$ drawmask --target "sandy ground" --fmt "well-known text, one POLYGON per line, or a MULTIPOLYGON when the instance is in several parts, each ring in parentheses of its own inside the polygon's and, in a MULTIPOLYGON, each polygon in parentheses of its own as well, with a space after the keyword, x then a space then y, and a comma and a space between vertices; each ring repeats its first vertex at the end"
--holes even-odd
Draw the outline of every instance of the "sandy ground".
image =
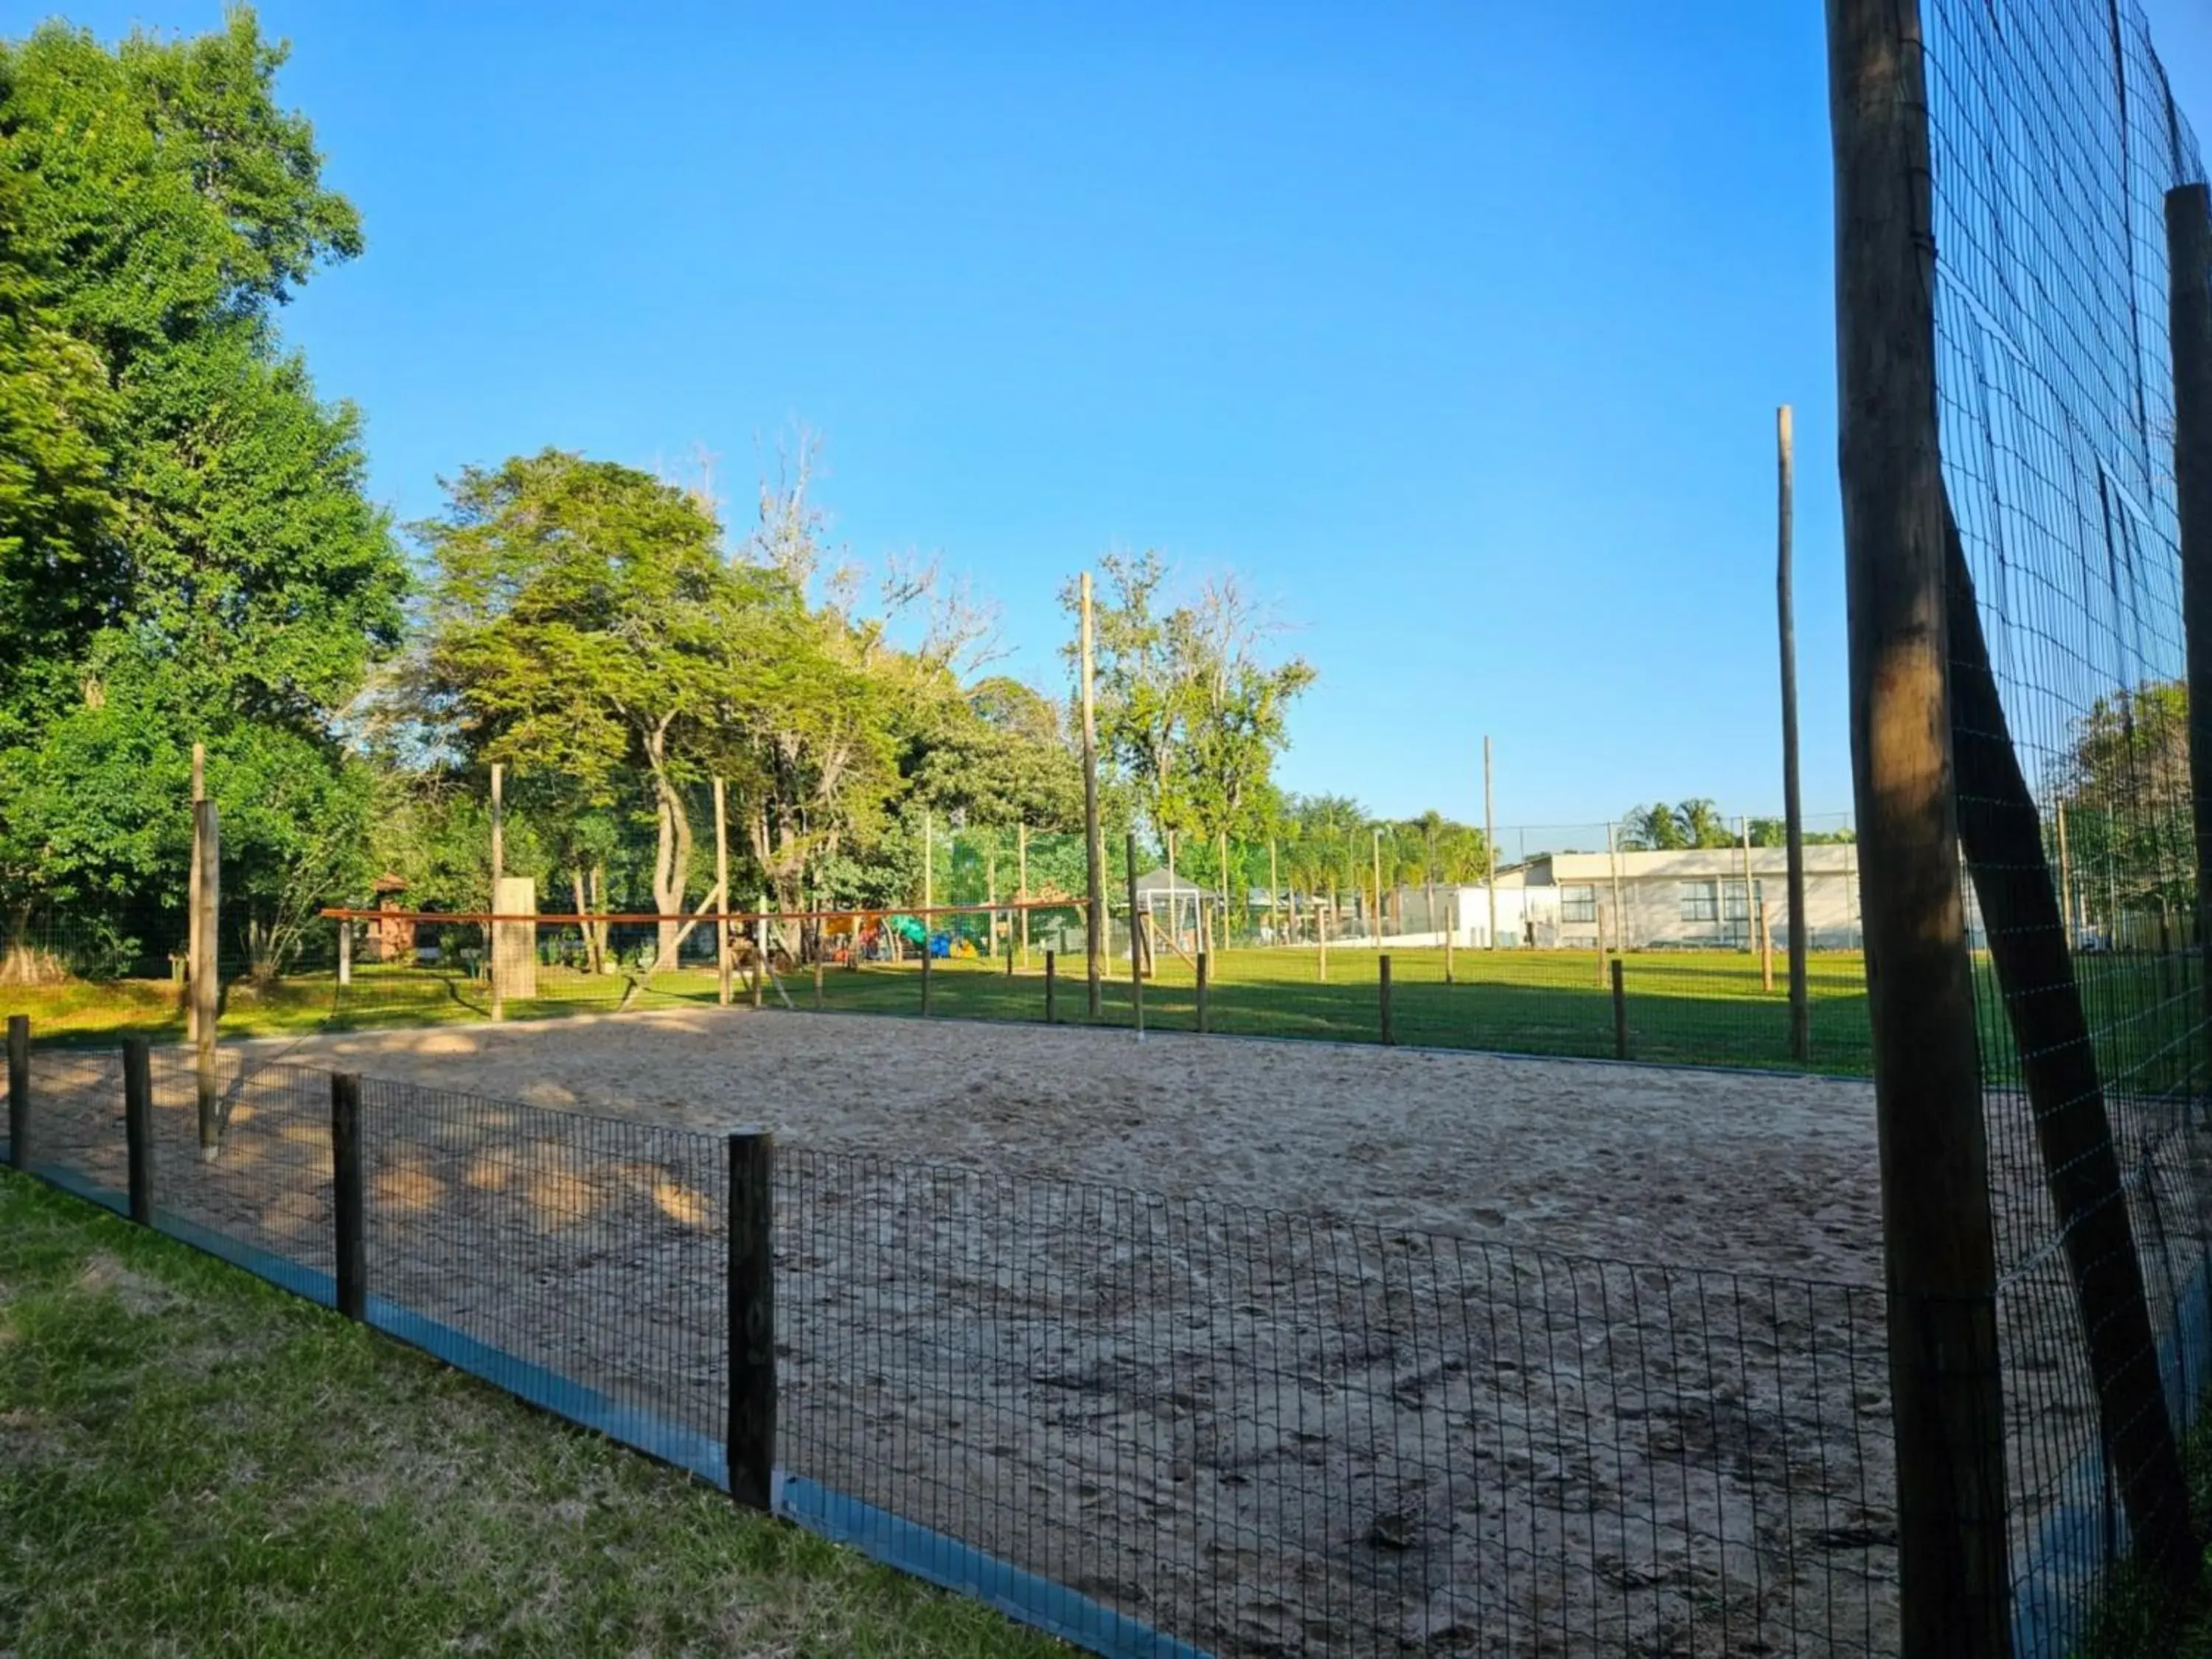
MULTIPOLYGON (((1339 1047, 818 1015, 676 1012, 243 1045, 225 1061, 229 1127, 216 1163, 192 1157, 189 1079, 164 1065, 159 1078, 163 1206, 319 1266, 329 1261, 327 1084, 310 1066, 400 1080, 367 1092, 373 1290, 508 1351, 719 1439, 725 1402, 721 1145, 697 1133, 764 1121, 779 1133, 777 1281, 782 1463, 1223 1654, 1874 1654, 1894 1650, 1894 1553, 1870 1092, 1856 1083, 1339 1047), (1725 1268, 1626 1267, 1625 1261, 1728 1263, 1725 1268)), ((2023 1540, 2091 1431, 2075 1388, 2052 1394, 2077 1333, 2020 1299, 2007 1312, 2023 1540)), ((112 1059, 40 1056, 40 1152, 122 1184, 112 1059)))
POLYGON ((1879 1199, 1871 1086, 1850 1081, 1293 1042, 1112 1032, 863 1016, 677 1011, 502 1026, 383 1031, 240 1046, 259 1054, 548 1106, 718 1131, 760 1121, 796 1146, 860 1152, 1005 1175, 1079 1182, 1593 1255, 1868 1283, 1879 1282, 1879 1199))

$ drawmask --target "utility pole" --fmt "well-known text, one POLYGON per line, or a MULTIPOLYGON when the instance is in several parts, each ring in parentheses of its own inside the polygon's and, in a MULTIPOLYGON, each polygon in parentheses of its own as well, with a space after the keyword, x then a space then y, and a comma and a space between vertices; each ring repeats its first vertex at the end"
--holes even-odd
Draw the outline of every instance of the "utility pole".
POLYGON ((1794 418, 1791 405, 1784 404, 1778 410, 1778 614, 1780 664, 1787 901, 1790 927, 1788 961, 1790 1052, 1799 1064, 1809 1063, 1811 1056, 1808 967, 1808 929, 1801 788, 1793 584, 1794 515, 1794 418))
POLYGON ((1080 616, 1079 672, 1086 852, 1087 908, 1086 911, 1087 1016, 1096 1022, 1102 1015, 1102 982, 1105 945, 1106 910, 1104 879, 1105 856, 1099 809, 1094 690, 1094 629, 1091 575, 1086 570, 1079 578, 1080 616))
POLYGON ((1498 907, 1496 890, 1497 869, 1493 810, 1492 746, 1490 736, 1486 734, 1483 740, 1485 817, 1484 823, 1486 872, 1486 876, 1488 910, 1488 949, 1498 949, 1498 907))

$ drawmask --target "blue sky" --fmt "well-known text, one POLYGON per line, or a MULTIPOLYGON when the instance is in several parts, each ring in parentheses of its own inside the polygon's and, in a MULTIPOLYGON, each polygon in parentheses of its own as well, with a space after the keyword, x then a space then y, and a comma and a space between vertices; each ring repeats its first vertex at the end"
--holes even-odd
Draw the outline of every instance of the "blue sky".
MULTIPOLYGON (((1229 3, 1192 6, 263 6, 264 25, 295 46, 282 90, 316 122, 331 179, 362 209, 368 255, 317 280, 286 318, 325 392, 365 410, 376 493, 405 519, 435 510, 439 475, 550 444, 648 465, 711 451, 737 508, 781 428, 801 420, 824 437, 834 536, 861 557, 933 551, 1003 603, 1012 672, 1057 687, 1058 585, 1101 550, 1156 546, 1191 573, 1234 567, 1276 605, 1322 678, 1297 714, 1284 783, 1353 793, 1377 812, 1480 814, 1480 734, 1497 738, 1501 824, 1595 821, 1655 796, 1712 795, 1729 811, 1773 811, 1780 795, 1771 587, 1774 405, 1798 410, 1800 653, 1808 812, 1850 805, 1835 483, 1829 158, 1818 0, 1595 0, 1556 5, 1229 3)), ((2183 105, 2212 137, 2212 10, 2192 0, 2148 6, 2183 105)), ((98 31, 213 27, 217 5, 138 0, 68 11, 98 31)))

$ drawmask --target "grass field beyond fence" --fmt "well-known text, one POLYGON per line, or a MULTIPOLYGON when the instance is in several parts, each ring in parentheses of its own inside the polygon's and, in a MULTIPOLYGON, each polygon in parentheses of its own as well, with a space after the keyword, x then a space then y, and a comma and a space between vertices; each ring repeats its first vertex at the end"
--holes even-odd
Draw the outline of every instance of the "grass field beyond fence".
MULTIPOLYGON (((1462 950, 1390 949, 1393 1039, 1404 1045, 1697 1066, 1798 1069, 1790 1052, 1785 967, 1778 960, 1770 991, 1756 957, 1738 950, 1632 951, 1601 963, 1594 952, 1462 950), (1626 1043, 1619 1041, 1610 961, 1621 964, 1626 1043)), ((1314 950, 1232 949, 1209 959, 1208 1029, 1221 1034, 1374 1042, 1382 1038, 1377 952, 1370 946, 1338 946, 1322 960, 1314 950)), ((343 990, 330 969, 226 985, 222 1023, 225 1036, 266 1036, 322 1029, 475 1022, 495 1017, 489 984, 481 973, 456 967, 359 963, 343 990)), ((2180 951, 2166 955, 2084 954, 2075 963, 2104 1047, 2107 1081, 2154 1094, 2183 1084, 2203 1061, 2190 1036, 2199 958, 2180 951), (2127 1008, 2124 1020, 2097 1012, 2127 1008)), ((185 1030, 179 988, 167 981, 128 979, 0 988, 0 1013, 27 1013, 39 1042, 106 1043, 127 1032, 175 1039, 185 1030)), ((714 1003, 719 982, 712 965, 687 964, 673 971, 588 974, 567 966, 540 965, 535 997, 507 1000, 500 1015, 518 1021, 639 1006, 714 1003)), ((1030 951, 1026 965, 973 957, 934 960, 928 971, 931 1016, 1036 1023, 1047 1015, 1043 951, 1030 951)), ((1811 1072, 1864 1076, 1871 1066, 1863 959, 1857 952, 1816 952, 1808 964, 1811 1072)), ((920 963, 842 965, 786 971, 763 987, 765 1006, 915 1016, 924 1012, 920 963)), ((1193 963, 1165 951, 1143 991, 1144 1021, 1150 1029, 1194 1030, 1200 1024, 1193 963)), ((1059 958, 1053 1013, 1064 1024, 1089 1024, 1082 958, 1059 958)), ((1103 985, 1100 1024, 1127 1029, 1136 1018, 1126 962, 1114 962, 1103 985)), ((1984 1018, 1998 1036, 2002 1015, 1986 957, 1975 958, 1984 1018)), ((750 987, 739 976, 732 1000, 750 1001, 750 987)))

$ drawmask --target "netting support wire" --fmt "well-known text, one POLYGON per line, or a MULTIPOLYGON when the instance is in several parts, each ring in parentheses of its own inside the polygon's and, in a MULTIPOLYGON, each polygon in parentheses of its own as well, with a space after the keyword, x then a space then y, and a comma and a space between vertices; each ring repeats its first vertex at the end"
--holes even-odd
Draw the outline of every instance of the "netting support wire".
MULTIPOLYGON (((2169 322, 2174 383, 2174 448, 2188 687, 2190 775, 2197 780, 2212 779, 2212 191, 2197 182, 2171 190, 2165 201, 2169 253, 2169 322)), ((2197 944, 2212 949, 2212 787, 2192 790, 2197 908, 2197 944)), ((2212 972, 2199 975, 2208 1028, 2212 1028, 2212 972)))
POLYGON ((1918 0, 1829 0, 1827 18, 1835 185, 1840 482, 1844 526, 1852 752, 1881 1161, 1898 1495, 1901 1659, 2007 1659, 2011 1640, 2001 1385, 1996 1361, 1995 1253, 1946 700, 1942 478, 1937 440, 1931 137, 1918 0))
POLYGON ((728 1408, 726 1466, 731 1495, 739 1504, 764 1512, 773 1510, 778 1397, 775 1358, 773 1232, 773 1137, 764 1129, 747 1128, 727 1135, 728 1185, 727 1290, 728 1408))

